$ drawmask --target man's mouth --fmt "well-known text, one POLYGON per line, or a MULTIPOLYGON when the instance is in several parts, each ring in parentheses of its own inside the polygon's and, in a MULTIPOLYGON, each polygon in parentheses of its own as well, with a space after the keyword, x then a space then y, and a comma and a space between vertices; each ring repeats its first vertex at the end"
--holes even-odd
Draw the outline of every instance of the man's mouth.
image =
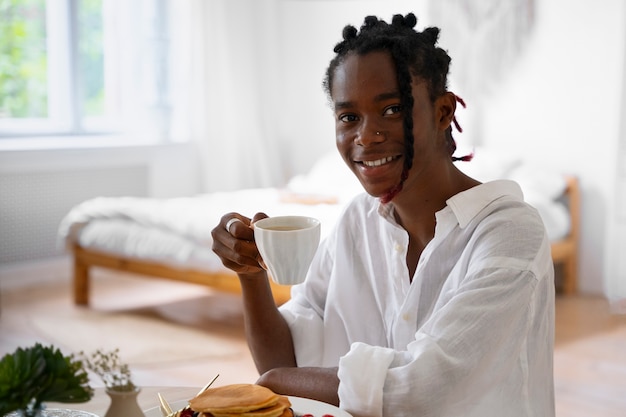
POLYGON ((362 164, 368 167, 377 167, 388 163, 397 158, 395 157, 386 157, 380 159, 369 161, 361 161, 362 164))

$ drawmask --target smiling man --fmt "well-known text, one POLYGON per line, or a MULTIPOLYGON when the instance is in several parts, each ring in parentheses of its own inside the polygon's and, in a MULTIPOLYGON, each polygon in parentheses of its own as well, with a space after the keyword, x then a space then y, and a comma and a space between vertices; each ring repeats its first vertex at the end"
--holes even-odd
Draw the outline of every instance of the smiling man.
POLYGON ((554 322, 554 284, 549 242, 537 211, 524 202, 520 187, 512 181, 496 181, 483 184, 463 174, 454 163, 459 159, 451 131, 458 97, 446 89, 450 57, 437 44, 438 28, 415 31, 415 15, 394 16, 391 24, 370 15, 359 30, 348 25, 329 65, 324 84, 334 108, 337 149, 366 192, 352 200, 329 237, 321 244, 304 283, 293 287, 291 300, 279 308, 273 304, 266 271, 260 266, 250 223, 266 216, 258 212, 252 219, 237 213, 228 213, 213 231, 214 249, 226 266, 238 273, 243 291, 247 337, 260 377, 257 381, 278 393, 312 398, 335 404, 357 416, 554 416, 554 392, 552 370, 554 322), (228 230, 225 225, 233 218, 241 219, 228 230))

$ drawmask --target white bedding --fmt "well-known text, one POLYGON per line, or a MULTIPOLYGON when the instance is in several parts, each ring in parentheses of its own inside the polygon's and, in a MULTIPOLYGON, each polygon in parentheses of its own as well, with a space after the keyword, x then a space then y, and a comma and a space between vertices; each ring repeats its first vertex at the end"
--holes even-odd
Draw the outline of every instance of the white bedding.
MULTIPOLYGON (((224 214, 235 211, 251 217, 255 212, 264 212, 269 215, 307 215, 319 218, 322 223, 322 239, 331 230, 344 205, 362 189, 335 152, 320 160, 307 175, 294 177, 285 189, 266 188, 204 194, 191 197, 163 199, 127 197, 90 199, 74 207, 63 220, 59 228, 59 237, 68 247, 77 242, 80 246, 132 259, 149 260, 177 268, 188 268, 211 272, 225 269, 212 251, 210 232, 224 214)), ((569 231, 568 211, 559 198, 565 189, 565 182, 562 175, 484 150, 477 150, 475 159, 468 163, 458 162, 460 168, 481 181, 503 178, 515 179, 521 185, 527 201, 539 210, 552 241, 564 237, 569 231)))

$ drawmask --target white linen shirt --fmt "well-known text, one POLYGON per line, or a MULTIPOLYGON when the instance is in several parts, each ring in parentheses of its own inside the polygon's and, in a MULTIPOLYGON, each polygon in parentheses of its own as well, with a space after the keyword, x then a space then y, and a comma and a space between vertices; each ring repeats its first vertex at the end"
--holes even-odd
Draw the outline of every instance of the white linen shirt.
POLYGON ((411 282, 406 261, 409 237, 394 219, 392 204, 384 205, 369 195, 361 194, 347 207, 335 229, 320 246, 305 282, 293 287, 291 300, 279 308, 291 328, 298 366, 338 367, 340 407, 356 416, 483 417, 554 416, 553 357, 554 318, 554 278, 549 241, 538 212, 524 202, 521 190, 513 181, 499 180, 480 185, 453 196, 436 216, 435 235, 422 253, 411 282))

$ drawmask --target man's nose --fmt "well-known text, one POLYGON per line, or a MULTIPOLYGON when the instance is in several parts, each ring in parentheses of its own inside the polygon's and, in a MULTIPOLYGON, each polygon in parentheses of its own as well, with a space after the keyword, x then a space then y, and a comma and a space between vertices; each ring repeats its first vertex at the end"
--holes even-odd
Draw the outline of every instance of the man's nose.
POLYGON ((386 139, 386 133, 382 130, 373 126, 364 126, 363 129, 360 129, 355 139, 355 144, 362 146, 368 146, 372 144, 384 142, 386 139))

